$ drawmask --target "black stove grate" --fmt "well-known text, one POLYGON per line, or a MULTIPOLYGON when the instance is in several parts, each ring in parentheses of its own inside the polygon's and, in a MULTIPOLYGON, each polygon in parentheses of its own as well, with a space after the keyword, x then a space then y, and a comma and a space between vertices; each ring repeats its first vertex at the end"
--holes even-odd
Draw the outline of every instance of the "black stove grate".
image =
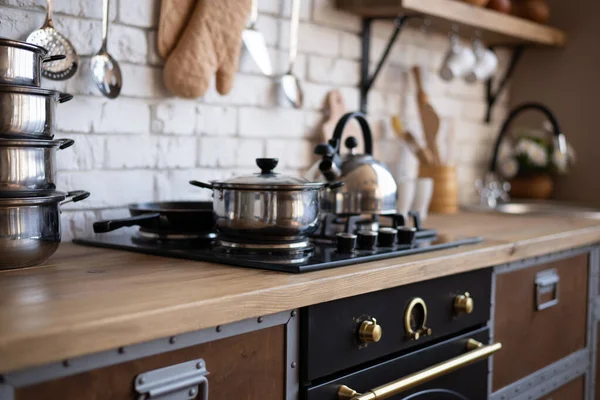
POLYGON ((435 236, 418 239, 414 246, 398 245, 393 247, 377 248, 373 250, 358 250, 352 253, 338 253, 334 244, 329 241, 312 240, 314 247, 309 251, 291 255, 277 252, 245 253, 227 252, 214 243, 198 245, 196 247, 184 249, 136 241, 131 234, 111 234, 73 240, 75 244, 129 251, 159 256, 171 257, 245 267, 295 273, 307 272, 397 257, 440 250, 480 242, 482 238, 472 237, 452 237, 445 235, 439 237, 435 236))

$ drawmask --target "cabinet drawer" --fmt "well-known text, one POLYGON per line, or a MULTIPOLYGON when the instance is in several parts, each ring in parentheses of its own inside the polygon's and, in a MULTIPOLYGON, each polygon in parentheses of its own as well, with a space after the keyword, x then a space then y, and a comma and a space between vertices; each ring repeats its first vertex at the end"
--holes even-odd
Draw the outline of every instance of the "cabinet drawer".
POLYGON ((585 381, 584 376, 580 376, 580 377, 558 388, 552 392, 547 395, 542 397, 541 400, 584 400, 585 386, 585 381))
POLYGON ((485 325, 490 317, 491 268, 465 273, 361 295, 306 307, 301 313, 302 339, 302 352, 305 358, 302 377, 306 380, 312 380, 386 356, 437 341, 455 332, 485 325), (426 324, 431 330, 431 334, 414 340, 407 336, 405 325, 408 306, 415 298, 421 298, 428 308, 426 324), (382 328, 383 334, 380 341, 365 346, 357 341, 357 328, 365 316, 373 317, 382 328), (471 314, 453 314, 453 305, 457 296, 468 291, 475 303, 471 314))
POLYGON ((497 275, 496 284, 494 331, 494 340, 503 343, 503 350, 494 356, 493 379, 493 391, 498 390, 586 346, 588 281, 588 253, 575 257, 497 275), (555 287, 542 279, 549 276, 559 277, 555 287), (556 288, 556 294, 551 290, 544 292, 543 288, 556 288), (537 302, 541 307, 538 311, 535 302, 539 295, 537 302), (556 298, 558 302, 551 302, 552 298, 556 298), (539 285, 536 290, 536 277, 539 285))
POLYGON ((283 399, 285 391, 285 327, 281 325, 274 327, 139 359, 82 373, 19 389, 15 392, 15 400, 130 400, 140 398, 134 388, 135 377, 139 374, 201 358, 206 362, 209 396, 210 400, 255 399, 283 399))

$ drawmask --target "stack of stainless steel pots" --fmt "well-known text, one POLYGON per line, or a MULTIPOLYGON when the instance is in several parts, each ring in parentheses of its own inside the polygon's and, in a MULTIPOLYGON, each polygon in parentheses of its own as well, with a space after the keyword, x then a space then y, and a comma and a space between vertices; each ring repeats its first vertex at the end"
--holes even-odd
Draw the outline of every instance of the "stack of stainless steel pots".
POLYGON ((55 105, 71 100, 71 95, 41 88, 41 63, 56 61, 65 56, 47 56, 47 49, 24 42, 0 38, 0 270, 30 266, 43 262, 55 252, 61 240, 60 221, 60 206, 65 203, 79 201, 88 197, 89 193, 81 191, 65 193, 56 190, 56 155, 58 150, 66 149, 74 144, 73 139, 54 139, 55 119, 55 105))

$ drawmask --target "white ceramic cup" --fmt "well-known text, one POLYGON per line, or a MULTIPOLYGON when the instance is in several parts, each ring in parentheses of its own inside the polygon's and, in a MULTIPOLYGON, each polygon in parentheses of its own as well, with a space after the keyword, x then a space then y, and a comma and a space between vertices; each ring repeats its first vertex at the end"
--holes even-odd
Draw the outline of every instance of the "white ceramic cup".
POLYGON ((444 59, 440 72, 441 78, 447 81, 450 81, 456 78, 463 77, 472 72, 476 62, 476 57, 473 51, 470 47, 463 46, 456 35, 452 35, 450 41, 450 48, 444 59))
POLYGON ((418 212, 420 216, 423 221, 427 219, 428 214, 428 210, 432 197, 434 185, 434 182, 432 178, 420 178, 416 180, 415 191, 414 199, 412 205, 411 210, 418 212))
POLYGON ((470 83, 473 83, 477 81, 485 81, 492 77, 496 72, 498 65, 498 59, 496 55, 492 50, 488 49, 478 40, 474 40, 473 45, 473 51, 476 57, 476 62, 472 70, 465 75, 465 80, 470 83))
POLYGON ((414 201, 416 189, 417 180, 408 178, 397 180, 397 206, 396 204, 397 213, 404 216, 406 221, 408 217, 408 212, 410 211, 414 201))

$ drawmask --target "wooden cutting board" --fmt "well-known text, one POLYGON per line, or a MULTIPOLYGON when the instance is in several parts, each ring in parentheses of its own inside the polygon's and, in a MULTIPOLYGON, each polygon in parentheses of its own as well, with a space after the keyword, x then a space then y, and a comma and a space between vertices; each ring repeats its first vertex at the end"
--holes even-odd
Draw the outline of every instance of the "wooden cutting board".
POLYGON ((421 71, 419 66, 415 66, 412 71, 414 75, 417 88, 417 97, 419 110, 425 139, 428 147, 431 151, 436 164, 440 164, 440 157, 437 144, 437 136, 440 125, 440 120, 438 115, 432 105, 430 104, 428 96, 423 88, 421 76, 421 71))
MULTIPOLYGON (((321 130, 322 137, 319 139, 325 142, 332 138, 335 127, 342 116, 348 112, 344 103, 344 101, 340 91, 336 89, 329 92, 325 102, 325 118, 321 130)), ((362 143, 362 132, 359 125, 354 121, 349 121, 344 130, 344 137, 354 136, 362 143)))

